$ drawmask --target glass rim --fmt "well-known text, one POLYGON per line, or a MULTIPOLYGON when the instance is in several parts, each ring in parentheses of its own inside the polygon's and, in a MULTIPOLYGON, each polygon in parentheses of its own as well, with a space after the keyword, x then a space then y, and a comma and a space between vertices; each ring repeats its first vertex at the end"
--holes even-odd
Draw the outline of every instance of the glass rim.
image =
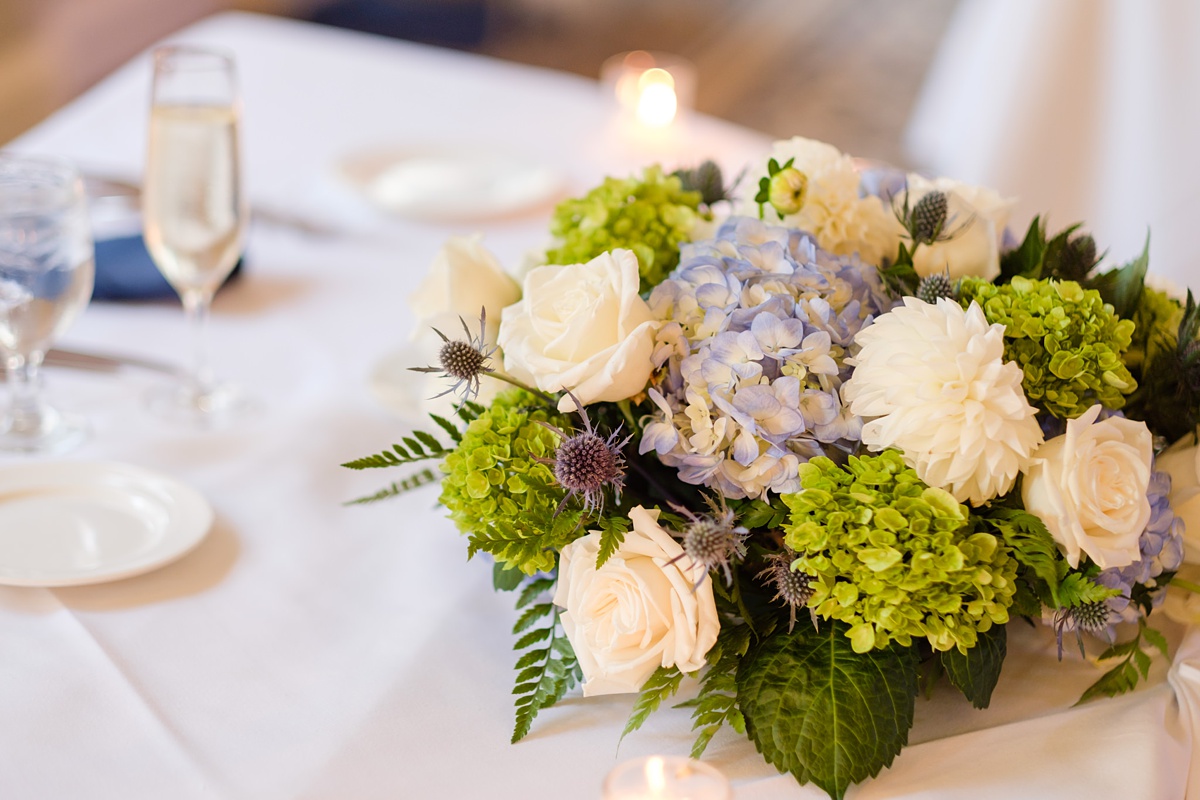
POLYGON ((70 160, 56 155, 29 154, 0 150, 0 217, 8 218, 29 214, 61 211, 87 201, 82 171, 70 160))
POLYGON ((186 43, 160 45, 154 48, 152 52, 153 61, 156 69, 186 70, 190 69, 194 70, 203 69, 212 67, 190 67, 183 61, 175 62, 170 60, 177 56, 189 59, 205 59, 211 62, 218 62, 231 70, 236 70, 236 59, 233 53, 226 49, 186 43))

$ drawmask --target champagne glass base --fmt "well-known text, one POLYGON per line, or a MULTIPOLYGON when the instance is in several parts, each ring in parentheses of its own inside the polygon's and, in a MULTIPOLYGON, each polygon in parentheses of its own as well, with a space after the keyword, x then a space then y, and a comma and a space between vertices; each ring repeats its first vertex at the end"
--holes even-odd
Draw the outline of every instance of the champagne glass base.
POLYGON ((44 409, 39 425, 27 427, 14 424, 12 419, 0 420, 0 451, 31 454, 61 454, 77 447, 89 438, 91 431, 90 427, 84 418, 73 414, 63 414, 52 409, 44 409))
POLYGON ((201 429, 221 428, 259 411, 259 404, 237 387, 229 384, 220 384, 202 393, 189 385, 177 385, 157 387, 146 394, 146 405, 153 415, 172 423, 186 425, 201 429))

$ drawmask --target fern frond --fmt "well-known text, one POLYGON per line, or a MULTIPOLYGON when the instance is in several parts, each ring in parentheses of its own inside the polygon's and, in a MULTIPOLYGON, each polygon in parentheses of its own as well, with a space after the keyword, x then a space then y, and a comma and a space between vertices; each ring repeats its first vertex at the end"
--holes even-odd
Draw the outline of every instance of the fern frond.
POLYGON ((395 482, 373 494, 347 501, 344 505, 355 505, 368 504, 390 498, 437 481, 440 477, 429 469, 425 469, 400 481, 395 482))

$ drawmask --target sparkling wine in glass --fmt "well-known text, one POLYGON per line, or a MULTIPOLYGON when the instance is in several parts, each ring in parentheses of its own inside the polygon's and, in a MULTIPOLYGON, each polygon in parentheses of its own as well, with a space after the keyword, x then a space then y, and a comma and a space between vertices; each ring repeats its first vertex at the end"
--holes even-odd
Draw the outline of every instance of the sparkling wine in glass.
POLYGON ((0 153, 0 353, 8 378, 10 402, 0 419, 0 449, 32 453, 56 453, 72 448, 86 438, 88 427, 80 417, 64 414, 47 405, 41 397, 39 370, 46 350, 65 331, 90 300, 94 276, 94 252, 83 185, 77 171, 61 160, 0 153))
POLYGON ((169 386, 151 395, 151 408, 165 416, 207 426, 243 412, 251 405, 237 388, 217 380, 208 360, 206 330, 213 295, 237 262, 244 243, 247 212, 241 185, 239 129, 240 107, 233 59, 224 53, 188 46, 172 46, 155 49, 149 140, 143 192, 144 239, 156 265, 181 298, 192 332, 192 370, 182 386, 169 386))

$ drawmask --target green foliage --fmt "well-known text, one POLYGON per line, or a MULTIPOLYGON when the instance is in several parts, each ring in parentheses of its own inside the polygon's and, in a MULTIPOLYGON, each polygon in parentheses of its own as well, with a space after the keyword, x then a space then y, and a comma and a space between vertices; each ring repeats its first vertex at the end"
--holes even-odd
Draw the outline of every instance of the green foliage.
POLYGON ((915 296, 921 279, 914 266, 913 256, 915 249, 911 252, 904 242, 900 242, 897 257, 891 264, 880 270, 880 274, 888 290, 896 297, 915 296))
POLYGON ((460 531, 468 535, 470 554, 480 551, 491 553, 498 561, 530 575, 553 568, 555 553, 582 533, 582 512, 572 507, 558 508, 566 494, 554 479, 552 466, 537 460, 554 456, 560 438, 538 422, 546 422, 568 432, 571 428, 570 419, 540 405, 540 398, 515 388, 500 394, 491 406, 470 422, 459 446, 444 459, 441 501, 460 531))
POLYGON ((716 733, 727 723, 739 734, 746 734, 745 720, 737 704, 737 671, 751 644, 752 633, 750 627, 725 618, 716 642, 706 656, 708 665, 701 678, 700 689, 696 697, 675 707, 692 709, 693 730, 699 733, 691 751, 691 758, 699 759, 716 733))
MULTIPOLYGON (((992 528, 1011 551, 1014 558, 1030 571, 1045 589, 1055 608, 1061 607, 1058 591, 1060 566, 1065 564, 1059 553, 1057 544, 1041 519, 1028 511, 1001 506, 991 506, 978 512, 978 519, 992 528)), ((1025 612, 1024 616, 1034 616, 1025 612)))
MULTIPOLYGON (((1058 598, 1062 608, 1071 608, 1091 603, 1097 603, 1120 594, 1120 590, 1107 587, 1095 583, 1092 575, 1077 571, 1068 571, 1062 579, 1059 587, 1058 598)), ((1092 572, 1099 572, 1093 565, 1092 572)), ((1064 560, 1063 567, 1068 567, 1064 560)))
POLYGON ((627 735, 639 729, 648 717, 661 706, 662 702, 676 693, 684 675, 675 666, 671 667, 659 667, 643 684, 628 721, 621 735, 621 741, 627 735))
POLYGON ((839 800, 851 784, 876 775, 893 761, 907 741, 913 718, 918 676, 917 659, 912 649, 894 646, 858 654, 850 648, 846 626, 835 622, 816 632, 802 627, 792 634, 778 634, 765 640, 743 660, 736 679, 738 704, 744 716, 748 735, 764 758, 778 769, 792 773, 801 783, 812 782, 839 800))
POLYGON ((514 568, 510 568, 499 562, 493 563, 493 586, 496 591, 512 591, 518 588, 524 580, 526 576, 519 570, 514 568))
POLYGON ((1097 402, 1114 411, 1125 405, 1125 395, 1133 392, 1137 384, 1120 357, 1130 345, 1135 323, 1118 317, 1111 305, 1105 304, 1097 291, 1084 289, 1074 281, 1031 280, 1016 275, 1008 285, 998 286, 979 279, 967 279, 962 282, 960 301, 965 308, 974 300, 981 306, 988 322, 1005 325, 1005 360, 1017 362, 1024 372, 1023 387, 1030 403, 1065 420, 1078 417, 1097 402))
POLYGON ((631 523, 627 516, 609 516, 601 519, 599 523, 601 534, 596 566, 598 570, 619 548, 630 528, 631 523))
POLYGON ((955 647, 964 652, 976 645, 977 635, 1008 621, 1018 565, 1002 542, 989 532, 973 532, 968 510, 945 491, 925 485, 895 450, 872 456, 851 457, 843 468, 823 456, 800 466, 801 491, 782 498, 792 512, 784 541, 798 556, 797 567, 815 579, 809 605, 819 616, 844 622, 856 653, 886 647, 893 641, 909 647, 915 638, 924 638, 940 652, 955 647))
POLYGON ((992 693, 998 681, 1007 651, 1006 625, 998 625, 979 635, 977 644, 964 653, 956 649, 943 652, 938 656, 948 678, 976 708, 983 709, 989 706, 992 693))
POLYGON ((614 248, 628 248, 637 255, 643 292, 660 283, 679 262, 679 245, 688 241, 697 223, 702 217, 699 209, 701 194, 697 191, 685 191, 678 177, 664 174, 659 166, 650 166, 640 176, 626 179, 610 178, 581 198, 568 199, 557 206, 551 221, 551 234, 557 242, 546 254, 547 263, 563 265, 583 263, 614 248))
POLYGON ((1137 636, 1132 640, 1114 645, 1100 655, 1098 660, 1104 661, 1123 657, 1121 661, 1087 689, 1076 704, 1078 705, 1100 696, 1112 697, 1134 690, 1141 679, 1147 679, 1151 663, 1150 655, 1145 652, 1142 646, 1143 639, 1161 653, 1164 658, 1169 658, 1167 643, 1165 637, 1158 631, 1147 626, 1144 620, 1140 620, 1137 636))
POLYGON ((1138 307, 1148 269, 1149 249, 1150 238, 1148 233, 1142 253, 1132 261, 1122 267, 1099 274, 1088 282, 1089 287, 1098 291, 1106 303, 1111 304, 1117 315, 1126 319, 1131 318, 1138 307))
POLYGON ((430 469, 424 469, 402 480, 395 482, 373 494, 357 498, 346 503, 346 505, 357 505, 373 503, 382 500, 387 499, 422 486, 435 482, 439 477, 430 469))
POLYGON ((452 452, 452 448, 446 447, 429 434, 422 431, 415 431, 412 436, 402 437, 403 444, 393 444, 391 448, 380 453, 348 462, 340 465, 350 469, 359 470, 377 468, 389 468, 436 458, 441 458, 452 452))
POLYGON ((1192 432, 1200 423, 1200 394, 1196 390, 1196 377, 1200 375, 1200 349, 1195 345, 1200 314, 1190 292, 1186 307, 1160 291, 1145 286, 1133 317, 1136 326, 1132 345, 1124 357, 1127 366, 1138 381, 1138 388, 1129 399, 1125 412, 1128 417, 1145 421, 1151 429, 1169 441, 1175 441, 1192 432))
POLYGON ((527 734, 540 710, 554 705, 572 687, 583 678, 572 648, 559 622, 559 609, 548 601, 533 603, 553 587, 554 580, 550 578, 533 580, 519 596, 516 606, 519 610, 524 609, 513 629, 513 634, 521 634, 513 649, 521 654, 516 663, 517 676, 514 690, 516 715, 514 730, 511 741, 515 744, 527 734))
POLYGON ((763 529, 772 530, 781 528, 788 519, 788 509, 776 494, 771 494, 768 502, 760 499, 732 500, 727 501, 729 507, 735 514, 738 523, 750 530, 763 529))
POLYGON ((1075 235, 1080 225, 1071 225, 1048 240, 1044 223, 1039 217, 1035 217, 1019 247, 1002 254, 1000 283, 1006 283, 1016 276, 1032 280, 1049 279, 1079 281, 1084 280, 1097 264, 1095 244, 1091 236, 1085 234, 1075 235))

